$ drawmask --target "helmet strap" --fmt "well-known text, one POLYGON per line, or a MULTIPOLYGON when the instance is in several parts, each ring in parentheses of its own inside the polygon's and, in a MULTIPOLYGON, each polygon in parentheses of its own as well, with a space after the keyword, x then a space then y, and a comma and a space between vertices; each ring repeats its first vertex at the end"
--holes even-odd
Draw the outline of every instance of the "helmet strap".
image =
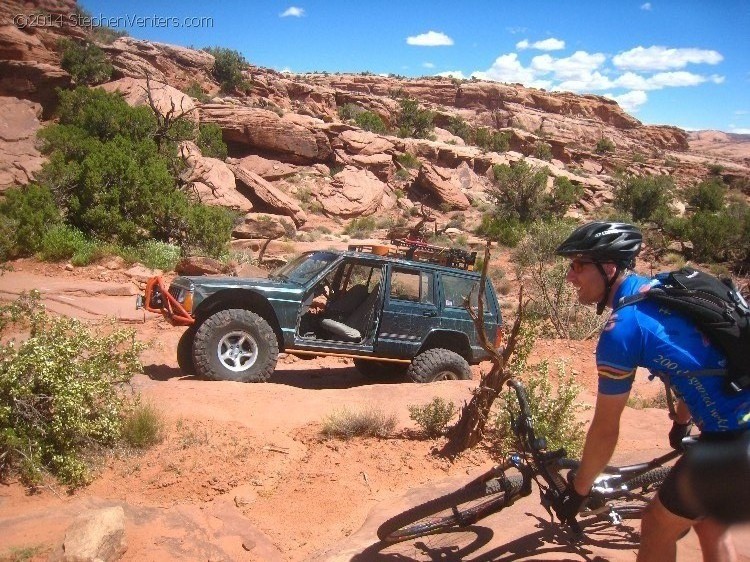
POLYGON ((605 285, 605 291, 601 300, 597 303, 596 312, 597 315, 601 315, 608 301, 612 287, 622 271, 621 265, 617 262, 615 273, 613 277, 609 279, 601 263, 599 262, 594 262, 601 275, 605 285))

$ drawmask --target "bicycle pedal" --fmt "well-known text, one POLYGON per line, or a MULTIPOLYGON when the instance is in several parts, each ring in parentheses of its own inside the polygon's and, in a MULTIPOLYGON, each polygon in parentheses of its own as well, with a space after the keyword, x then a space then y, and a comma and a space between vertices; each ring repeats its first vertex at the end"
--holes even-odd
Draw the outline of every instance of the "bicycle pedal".
POLYGON ((611 524, 617 526, 621 525, 623 521, 621 515, 613 509, 609 512, 608 516, 611 524))

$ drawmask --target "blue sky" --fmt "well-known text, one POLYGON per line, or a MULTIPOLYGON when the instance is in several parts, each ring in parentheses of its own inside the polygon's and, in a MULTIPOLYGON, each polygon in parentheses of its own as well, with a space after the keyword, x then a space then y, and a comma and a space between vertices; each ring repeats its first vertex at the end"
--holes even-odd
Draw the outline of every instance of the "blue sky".
POLYGON ((178 3, 151 1, 78 0, 92 15, 128 32, 132 37, 194 47, 220 46, 238 50, 254 65, 295 72, 322 71, 391 73, 412 77, 441 74, 519 83, 533 87, 603 95, 615 99, 627 111, 646 124, 674 125, 688 130, 709 129, 750 134, 750 0, 689 0, 619 1, 595 0, 460 1, 418 0, 354 2, 350 0, 236 1, 182 0, 178 3))

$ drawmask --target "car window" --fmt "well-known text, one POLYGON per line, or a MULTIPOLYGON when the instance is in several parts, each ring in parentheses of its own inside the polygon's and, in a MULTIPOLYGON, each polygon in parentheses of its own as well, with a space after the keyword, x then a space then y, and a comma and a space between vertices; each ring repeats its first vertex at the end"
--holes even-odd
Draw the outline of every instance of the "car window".
MULTIPOLYGON (((479 280, 474 278, 463 277, 442 273, 442 279, 443 293, 445 306, 463 308, 465 298, 471 293, 471 306, 476 307, 478 302, 479 280)), ((486 296, 483 300, 484 311, 488 311, 486 296)))
POLYGON ((433 274, 429 272, 421 272, 398 269, 394 269, 391 276, 390 299, 403 300, 430 304, 434 304, 433 288, 434 278, 433 274))

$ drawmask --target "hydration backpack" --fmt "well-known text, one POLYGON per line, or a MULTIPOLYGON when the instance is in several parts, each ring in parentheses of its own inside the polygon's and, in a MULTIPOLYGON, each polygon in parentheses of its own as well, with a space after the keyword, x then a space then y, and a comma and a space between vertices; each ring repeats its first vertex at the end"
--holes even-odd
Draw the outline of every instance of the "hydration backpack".
POLYGON ((750 308, 730 278, 720 279, 707 273, 684 266, 681 270, 658 274, 654 277, 658 282, 647 291, 626 297, 619 302, 616 309, 647 299, 683 314, 695 323, 704 335, 725 354, 727 361, 727 387, 729 392, 736 393, 750 388, 750 308))

